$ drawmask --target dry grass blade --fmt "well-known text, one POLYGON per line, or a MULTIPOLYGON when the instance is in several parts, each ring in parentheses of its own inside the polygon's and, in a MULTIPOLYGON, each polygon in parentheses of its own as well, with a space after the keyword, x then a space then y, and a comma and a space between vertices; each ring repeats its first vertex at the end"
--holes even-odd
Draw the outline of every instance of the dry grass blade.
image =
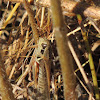
MULTIPOLYGON (((17 3, 9 15, 9 16, 6 20, 3 26, 1 27, 4 28, 5 28, 12 17, 17 8, 20 6, 20 3, 17 3)), ((0 37, 2 33, 2 32, 1 30, 0 33, 0 37)))

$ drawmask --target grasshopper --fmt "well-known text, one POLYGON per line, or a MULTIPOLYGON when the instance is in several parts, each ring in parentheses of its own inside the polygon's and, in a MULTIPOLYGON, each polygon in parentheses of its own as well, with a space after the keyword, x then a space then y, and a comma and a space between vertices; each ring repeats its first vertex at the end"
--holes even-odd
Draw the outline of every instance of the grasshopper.
POLYGON ((49 49, 50 45, 49 41, 45 38, 41 38, 40 36, 37 46, 37 48, 35 48, 33 55, 34 57, 35 55, 36 64, 37 65, 33 66, 33 76, 35 84, 35 89, 36 87, 39 91, 41 93, 46 96, 42 97, 45 98, 49 98, 49 94, 48 96, 50 88, 50 70, 49 55, 49 49), (37 77, 38 70, 39 68, 39 73, 37 77), (38 81, 37 83, 37 79, 38 77, 38 81))

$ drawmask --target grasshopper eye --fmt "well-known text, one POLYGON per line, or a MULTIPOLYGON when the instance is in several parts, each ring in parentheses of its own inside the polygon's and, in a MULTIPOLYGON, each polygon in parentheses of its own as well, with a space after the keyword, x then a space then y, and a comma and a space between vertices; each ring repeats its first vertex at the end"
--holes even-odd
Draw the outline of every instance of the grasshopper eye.
POLYGON ((41 44, 42 46, 44 50, 47 46, 48 45, 44 43, 41 44))

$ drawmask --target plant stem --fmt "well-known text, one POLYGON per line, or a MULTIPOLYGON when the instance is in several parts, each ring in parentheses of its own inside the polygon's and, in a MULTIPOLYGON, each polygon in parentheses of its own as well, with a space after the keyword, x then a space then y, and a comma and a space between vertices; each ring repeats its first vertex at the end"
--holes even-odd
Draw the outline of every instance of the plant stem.
POLYGON ((97 78, 94 64, 92 55, 89 44, 86 34, 86 32, 82 32, 83 38, 85 42, 86 48, 88 52, 89 63, 91 71, 93 81, 95 94, 96 98, 96 100, 100 100, 100 98, 98 86, 97 78))
POLYGON ((30 22, 33 33, 33 35, 36 45, 38 43, 39 37, 37 26, 35 22, 34 16, 34 12, 33 11, 30 7, 30 6, 26 0, 23 0, 25 7, 26 10, 28 14, 29 18, 29 22, 30 22))
POLYGON ((86 32, 83 25, 82 24, 82 18, 80 14, 77 14, 78 21, 81 27, 81 32, 85 43, 88 54, 89 62, 90 67, 93 81, 94 88, 96 99, 96 100, 100 100, 100 97, 99 92, 97 79, 96 74, 95 68, 92 55, 91 51, 87 37, 86 32))
POLYGON ((67 29, 64 24, 62 12, 60 4, 61 4, 60 1, 61 0, 51 0, 51 4, 52 16, 54 28, 55 36, 57 45, 58 55, 59 53, 59 58, 61 66, 63 78, 64 84, 63 82, 64 86, 64 92, 65 100, 77 100, 76 94, 75 92, 76 80, 74 75, 73 68, 74 65, 73 65, 71 53, 68 46, 68 39, 66 37, 67 29))
POLYGON ((1 44, 0 46, 0 92, 2 99, 3 100, 15 100, 14 95, 12 92, 12 88, 10 82, 9 84, 8 78, 6 74, 5 67, 3 63, 1 52, 1 44))

